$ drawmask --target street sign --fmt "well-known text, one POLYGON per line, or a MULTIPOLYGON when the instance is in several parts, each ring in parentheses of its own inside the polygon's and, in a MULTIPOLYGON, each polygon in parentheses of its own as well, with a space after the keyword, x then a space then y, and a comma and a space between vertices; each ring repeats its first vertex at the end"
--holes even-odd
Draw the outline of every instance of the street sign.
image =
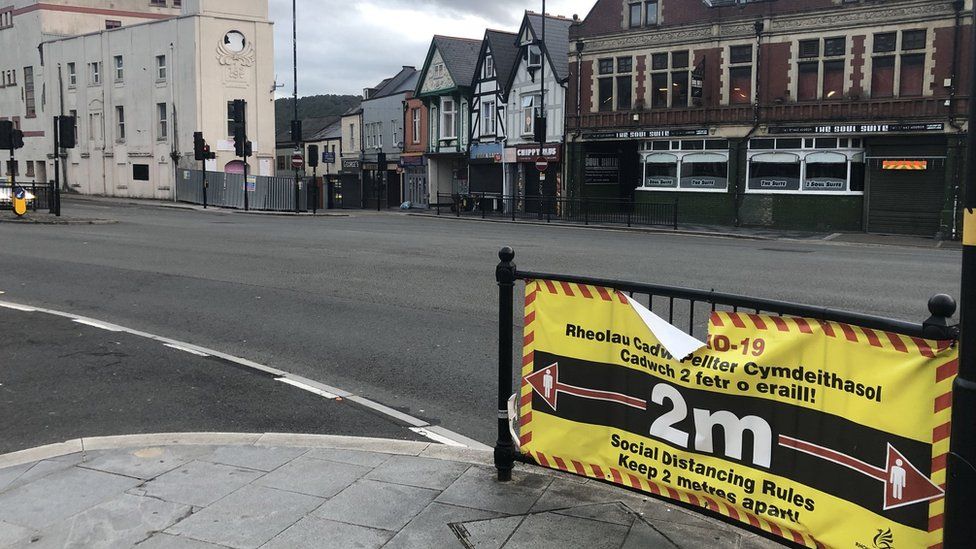
POLYGON ((334 164, 336 160, 336 156, 334 152, 322 152, 322 163, 329 164, 334 164))
POLYGON ((536 169, 540 172, 546 172, 548 168, 548 161, 543 157, 539 157, 535 164, 536 169))
POLYGON ((304 164, 304 159, 301 154, 294 154, 292 158, 292 167, 295 169, 300 169, 304 168, 305 162, 304 164))

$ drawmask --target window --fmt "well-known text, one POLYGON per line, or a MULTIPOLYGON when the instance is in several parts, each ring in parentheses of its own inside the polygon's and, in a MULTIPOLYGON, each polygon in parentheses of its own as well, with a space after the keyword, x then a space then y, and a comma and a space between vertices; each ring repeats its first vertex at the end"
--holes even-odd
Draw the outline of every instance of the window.
POLYGON ((600 78, 598 82, 598 89, 599 111, 604 112, 613 111, 613 101, 614 97, 613 93, 614 87, 613 77, 609 77, 607 78, 600 78))
POLYGON ((861 193, 864 189, 865 164, 862 139, 824 137, 826 138, 803 138, 752 139, 749 143, 747 192, 768 193, 773 192, 800 193, 861 193))
POLYGON ((897 35, 893 32, 888 33, 879 33, 874 35, 873 53, 878 53, 893 52, 896 48, 896 41, 897 35))
POLYGON ((687 106, 689 99, 689 73, 686 69, 685 71, 673 72, 671 76, 672 80, 672 104, 676 106, 687 106))
POLYGON ((495 76, 493 61, 492 56, 486 56, 484 67, 484 78, 489 79, 495 76))
POLYGON ((122 22, 118 20, 106 20, 105 23, 105 29, 109 30, 119 28, 123 27, 122 26, 122 22))
POLYGON ((658 14, 658 0, 653 0, 645 2, 645 22, 646 26, 654 26, 658 24, 659 15, 658 14))
POLYGON ((482 135, 488 135, 493 136, 496 132, 496 120, 495 105, 494 101, 487 101, 483 103, 481 112, 482 116, 481 128, 482 130, 482 135))
POLYGON ((134 181, 150 181, 149 172, 149 165, 145 164, 132 164, 132 177, 134 181))
POLYGON ((843 98, 844 94, 844 77, 845 61, 824 61, 823 65, 824 71, 823 82, 822 99, 827 100, 838 100, 843 98))
POLYGON ((723 153, 695 153, 686 155, 681 159, 679 185, 682 189, 711 190, 726 190, 728 186, 728 155, 723 153))
POLYGON ((641 2, 637 2, 635 3, 631 3, 629 7, 630 13, 629 22, 630 28, 637 28, 642 26, 643 20, 643 7, 641 2))
POLYGON ((150 0, 150 4, 151 6, 155 6, 166 7, 166 0, 150 0))
POLYGON ((25 177, 35 177, 34 165, 34 161, 25 161, 25 177))
POLYGON ((412 109, 412 141, 415 145, 420 143, 421 124, 421 113, 419 108, 412 109))
POLYGON ((99 142, 103 139, 102 116, 102 112, 94 112, 89 114, 89 139, 94 142, 99 142))
POLYGON ((689 52, 687 50, 683 51, 673 52, 671 56, 672 60, 672 68, 687 68, 689 65, 689 52))
POLYGON ((749 162, 749 176, 747 184, 747 190, 754 191, 800 191, 801 171, 800 157, 796 154, 777 152, 770 152, 752 156, 749 162))
POLYGON ((644 170, 643 187, 651 189, 673 188, 677 188, 678 172, 678 157, 672 154, 658 153, 645 156, 644 161, 644 170))
POLYGON ((168 111, 166 103, 157 103, 157 114, 158 124, 157 139, 164 140, 168 138, 168 129, 167 125, 168 119, 168 111))
POLYGON ((820 42, 818 38, 817 40, 804 40, 799 42, 799 58, 814 58, 820 56, 820 42))
POLYGON ((125 132, 125 125, 124 106, 115 106, 116 124, 116 141, 124 141, 126 137, 125 132))
POLYGON ((538 47, 534 46, 530 46, 528 49, 528 67, 542 67, 542 58, 541 51, 538 47))
POLYGON ((730 67, 729 72, 729 104, 751 104, 753 99, 752 84, 752 69, 753 45, 745 45, 743 46, 731 46, 729 49, 729 55, 730 63, 737 66, 730 67))
POLYGON ((6 11, 0 12, 0 29, 8 28, 13 26, 12 17, 13 19, 13 8, 11 7, 6 9, 6 11))
POLYGON ((901 55, 901 66, 899 90, 899 96, 904 97, 921 96, 923 91, 924 69, 925 58, 923 54, 901 55))
POLYGON ((668 69, 668 53, 658 53, 652 55, 652 70, 661 70, 668 69))
POLYGON ((598 63, 599 63, 599 74, 602 75, 613 74, 613 59, 600 59, 598 63))
POLYGON ((817 98, 819 71, 819 62, 806 62, 798 64, 798 74, 797 99, 801 101, 816 100, 817 98))
POLYGON ((926 43, 927 32, 924 28, 920 30, 902 31, 902 50, 914 50, 925 49, 926 43))
POLYGON ((456 118, 456 102, 452 99, 445 98, 441 100, 441 139, 454 139, 457 137, 456 118))
POLYGON ((116 82, 122 82, 124 78, 123 57, 120 54, 114 57, 115 79, 116 82))
POLYGON ((848 160, 845 155, 832 152, 817 152, 806 156, 805 176, 802 187, 804 191, 847 191, 848 160))
POLYGON ((617 58, 617 73, 628 73, 632 72, 633 58, 628 56, 629 57, 623 57, 617 58))
POLYGON ((628 56, 614 59, 599 59, 599 66, 600 74, 604 76, 598 79, 598 109, 605 112, 616 110, 630 110, 633 106, 633 79, 630 74, 633 70, 633 58, 628 56), (613 76, 615 67, 617 76, 613 76))
POLYGON ((77 83, 76 64, 72 62, 67 64, 68 82, 68 86, 71 88, 76 87, 77 83))
POLYGON ((824 56, 831 57, 841 56, 845 55, 846 43, 846 37, 839 37, 837 38, 828 38, 824 39, 824 56))
POLYGON ((286 170, 286 156, 282 155, 278 155, 280 156, 277 156, 277 168, 279 171, 286 170))
POLYGON ((526 95, 521 98, 522 102, 523 122, 522 134, 528 136, 533 135, 535 118, 539 113, 539 107, 537 103, 537 96, 533 95, 526 95))
POLYGON ((32 67, 24 67, 24 88, 25 98, 26 118, 36 118, 36 104, 34 79, 32 67))
POLYGON ((71 109, 69 112, 69 116, 71 116, 73 120, 73 130, 76 137, 76 141, 81 139, 78 129, 78 117, 77 110, 71 109))
POLYGON ((157 80, 162 81, 167 80, 167 60, 165 55, 156 56, 156 60, 157 80))
POLYGON ((619 76, 616 78, 617 94, 617 110, 628 110, 632 108, 632 77, 629 75, 625 76, 619 76))
POLYGON ((234 111, 234 101, 227 101, 227 136, 233 137, 235 132, 234 111))
POLYGON ((668 73, 664 72, 652 73, 651 78, 652 93, 651 96, 651 104, 652 108, 664 108, 668 107, 669 88, 668 79, 668 73))
POLYGON ((377 148, 383 148, 384 144, 383 143, 383 122, 378 122, 380 123, 376 123, 376 136, 377 142, 376 144, 377 148))
POLYGON ((89 85, 100 85, 101 81, 100 74, 101 62, 96 62, 92 63, 89 63, 89 85))

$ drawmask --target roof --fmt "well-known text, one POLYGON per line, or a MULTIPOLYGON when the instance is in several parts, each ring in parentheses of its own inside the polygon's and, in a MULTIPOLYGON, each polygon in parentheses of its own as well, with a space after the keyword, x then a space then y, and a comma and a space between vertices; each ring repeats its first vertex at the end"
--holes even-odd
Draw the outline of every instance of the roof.
MULTIPOLYGON (((302 141, 307 142, 314 141, 314 137, 331 125, 337 123, 339 119, 338 115, 318 118, 309 118, 302 120, 302 141)), ((287 143, 291 142, 291 127, 289 122, 288 127, 284 128, 277 132, 276 137, 276 143, 287 143)))
POLYGON ((485 37, 485 42, 491 49, 497 80, 502 87, 503 94, 507 94, 508 89, 509 78, 517 63, 519 51, 517 43, 518 34, 493 30, 487 30, 485 37))
MULTIPOLYGON (((558 79, 563 82, 568 79, 569 40, 569 31, 574 21, 563 17, 548 15, 545 17, 546 29, 545 44, 548 56, 558 79)), ((542 29, 542 15, 527 11, 525 18, 535 36, 541 39, 542 29)))
POLYGON ((470 87, 473 81, 482 44, 482 40, 439 36, 435 36, 433 40, 433 46, 439 51, 447 69, 455 83, 459 87, 470 87))
POLYGON ((342 136, 342 124, 340 119, 336 119, 333 123, 327 126, 309 139, 309 141, 314 142, 336 139, 340 139, 342 136))
POLYGON ((416 86, 419 77, 419 73, 413 66, 404 66, 398 74, 391 78, 386 79, 375 88, 375 92, 367 101, 383 98, 413 90, 416 86))

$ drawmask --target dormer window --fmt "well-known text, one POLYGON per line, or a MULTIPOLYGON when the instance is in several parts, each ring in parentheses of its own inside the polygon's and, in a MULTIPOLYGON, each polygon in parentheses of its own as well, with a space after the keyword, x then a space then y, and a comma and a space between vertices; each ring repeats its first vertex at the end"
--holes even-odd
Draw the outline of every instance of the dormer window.
POLYGON ((656 26, 658 23, 658 0, 644 0, 640 1, 632 1, 629 5, 629 28, 639 28, 645 26, 656 26))
POLYGON ((484 78, 489 79, 495 76, 495 74, 493 62, 493 58, 490 56, 486 56, 484 66, 484 78))
POLYGON ((532 68, 536 68, 541 67, 542 61, 541 50, 536 46, 530 46, 528 50, 528 67, 532 68))

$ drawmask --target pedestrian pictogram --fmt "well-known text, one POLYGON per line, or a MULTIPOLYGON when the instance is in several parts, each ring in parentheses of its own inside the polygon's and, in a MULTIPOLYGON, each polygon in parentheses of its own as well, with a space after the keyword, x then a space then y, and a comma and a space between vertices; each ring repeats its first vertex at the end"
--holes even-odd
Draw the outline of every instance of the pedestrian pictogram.
POLYGON ((915 467, 906 457, 889 443, 887 447, 887 456, 885 468, 879 468, 847 455, 806 441, 780 435, 779 445, 826 460, 851 469, 885 484, 884 502, 883 511, 933 500, 944 496, 944 490, 935 484, 915 467))
POLYGON ((559 393, 567 394, 586 399, 614 402, 642 410, 646 410, 647 404, 645 400, 614 392, 597 390, 581 387, 559 382, 557 362, 543 369, 529 375, 524 378, 555 412, 557 408, 557 402, 559 393))

